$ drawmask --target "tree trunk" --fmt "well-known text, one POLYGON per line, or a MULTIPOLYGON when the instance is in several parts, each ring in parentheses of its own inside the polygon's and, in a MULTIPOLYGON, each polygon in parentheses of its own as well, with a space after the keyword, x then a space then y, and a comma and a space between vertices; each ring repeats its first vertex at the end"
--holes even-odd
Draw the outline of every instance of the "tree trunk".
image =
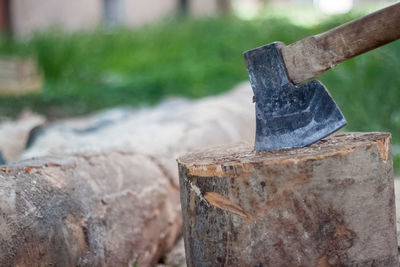
POLYGON ((181 232, 181 219, 179 203, 179 191, 156 158, 137 153, 125 152, 106 153, 86 155, 76 155, 29 160, 12 165, 0 167, 0 266, 133 266, 134 262, 141 266, 149 266, 158 262, 159 257, 172 248, 181 232))
POLYGON ((256 152, 248 145, 221 146, 183 156, 178 161, 180 174, 182 211, 183 211, 185 247, 188 266, 389 266, 398 266, 393 176, 391 149, 391 135, 386 133, 340 133, 306 148, 275 151, 256 152))

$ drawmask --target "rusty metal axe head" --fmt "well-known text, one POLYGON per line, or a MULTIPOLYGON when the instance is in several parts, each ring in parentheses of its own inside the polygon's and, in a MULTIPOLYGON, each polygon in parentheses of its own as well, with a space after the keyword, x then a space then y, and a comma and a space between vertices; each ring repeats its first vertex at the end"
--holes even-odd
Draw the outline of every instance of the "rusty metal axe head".
POLYGON ((273 43, 245 52, 244 56, 254 94, 254 100, 256 108, 256 131, 255 150, 273 150, 297 147, 303 147, 311 144, 331 134, 347 124, 342 113, 322 83, 314 80, 298 86, 293 84, 288 78, 282 58, 280 48, 284 46, 282 43, 273 43))

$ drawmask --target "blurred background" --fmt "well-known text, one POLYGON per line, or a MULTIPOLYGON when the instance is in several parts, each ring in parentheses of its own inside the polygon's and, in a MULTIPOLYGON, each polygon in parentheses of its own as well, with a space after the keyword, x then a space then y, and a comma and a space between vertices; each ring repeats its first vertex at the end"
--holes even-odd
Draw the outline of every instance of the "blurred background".
MULTIPOLYGON (((111 107, 128 105, 136 107, 156 104, 166 97, 177 96, 196 98, 212 95, 227 91, 240 82, 247 80, 247 73, 242 55, 243 51, 275 41, 281 41, 288 44, 311 35, 316 34, 391 4, 397 1, 359 0, 143 0, 0 0, 0 117, 5 118, 14 118, 28 109, 52 119, 81 115, 111 107)), ((400 42, 395 42, 344 63, 323 75, 320 79, 329 89, 348 121, 347 131, 390 131, 393 136, 396 173, 400 167, 400 42)))

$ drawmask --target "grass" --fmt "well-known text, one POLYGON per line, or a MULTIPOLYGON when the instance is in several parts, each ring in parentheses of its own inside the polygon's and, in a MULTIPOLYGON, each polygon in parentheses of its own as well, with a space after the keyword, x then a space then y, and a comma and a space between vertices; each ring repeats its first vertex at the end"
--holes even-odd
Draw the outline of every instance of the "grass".
MULTIPOLYGON (((121 28, 111 32, 104 29, 99 29, 93 32, 68 34, 55 30, 36 35, 32 40, 25 42, 14 42, 4 39, 0 40, 0 53, 24 56, 35 55, 46 78, 43 94, 18 97, 0 97, 0 115, 14 116, 26 107, 51 117, 60 117, 78 115, 117 105, 144 105, 156 103, 167 96, 201 97, 223 92, 231 88, 240 81, 247 80, 247 74, 242 55, 243 51, 277 40, 289 43, 326 30, 354 18, 354 14, 329 18, 314 26, 308 27, 296 25, 285 19, 272 17, 247 21, 231 17, 206 19, 174 19, 135 30, 121 28)), ((362 131, 389 131, 393 133, 394 143, 400 143, 400 43, 396 42, 341 64, 322 76, 321 81, 326 85, 348 120, 347 130, 362 131)), ((400 166, 400 155, 396 155, 396 166, 400 166)))
POLYGON ((315 31, 295 26, 282 19, 276 19, 245 21, 233 18, 217 18, 213 19, 193 20, 174 19, 162 24, 148 26, 139 30, 119 29, 111 33, 102 29, 88 33, 65 34, 58 31, 52 31, 37 35, 29 42, 9 42, 5 40, 0 42, 0 53, 23 55, 36 55, 46 78, 45 86, 43 94, 17 98, 0 98, 0 113, 4 115, 14 115, 23 107, 30 108, 39 112, 57 116, 66 116, 82 114, 95 110, 118 105, 132 105, 153 104, 170 95, 193 97, 201 97, 226 91, 238 82, 248 79, 242 55, 243 51, 277 40, 292 42, 315 31))

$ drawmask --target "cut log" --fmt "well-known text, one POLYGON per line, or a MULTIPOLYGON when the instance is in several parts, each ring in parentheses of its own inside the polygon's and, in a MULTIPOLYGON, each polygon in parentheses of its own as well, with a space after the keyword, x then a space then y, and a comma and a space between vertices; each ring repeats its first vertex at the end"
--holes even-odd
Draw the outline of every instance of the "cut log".
MULTIPOLYGON (((26 159, 41 156, 48 157, 0 167, 0 266, 131 266, 138 260, 138 266, 151 266, 169 250, 181 233, 181 213, 179 201, 178 172, 175 159, 178 154, 196 147, 254 139, 252 92, 249 83, 244 83, 228 94, 195 101, 181 99, 167 100, 156 107, 135 110, 115 109, 82 118, 70 119, 34 129, 28 139, 29 148, 22 157, 26 159), (108 153, 103 151, 136 151, 119 153, 108 153)), ((3 132, 0 125, 0 136, 4 131, 7 144, 15 132, 14 127, 3 127, 3 132)), ((27 130, 23 138, 18 138, 14 141, 22 148, 26 142, 27 130)), ((173 264, 176 259, 166 257, 166 263, 173 264)), ((9 145, 1 147, 8 157, 9 145)))
POLYGON ((249 145, 243 144, 217 147, 185 155, 178 160, 181 189, 181 202, 183 215, 185 247, 188 266, 389 266, 398 266, 393 176, 391 149, 391 136, 387 133, 339 133, 306 148, 256 152, 249 145))
POLYGON ((166 176, 155 158, 138 153, 124 152, 111 152, 91 155, 75 155, 29 160, 0 168, 0 266, 133 266, 135 262, 140 266, 148 266, 156 264, 161 255, 171 249, 181 233, 181 216, 179 202, 179 191, 166 176))
POLYGON ((28 158, 42 156, 58 155, 68 153, 97 152, 105 149, 110 150, 127 149, 141 153, 154 155, 171 175, 172 178, 178 186, 178 172, 175 159, 181 154, 194 149, 214 145, 253 140, 255 131, 254 106, 251 102, 252 92, 251 85, 247 82, 239 85, 230 92, 218 96, 214 96, 194 101, 183 99, 168 100, 153 108, 144 108, 139 110, 115 109, 85 117, 56 122, 44 127, 36 133, 36 137, 30 136, 31 146, 21 157, 28 158))

